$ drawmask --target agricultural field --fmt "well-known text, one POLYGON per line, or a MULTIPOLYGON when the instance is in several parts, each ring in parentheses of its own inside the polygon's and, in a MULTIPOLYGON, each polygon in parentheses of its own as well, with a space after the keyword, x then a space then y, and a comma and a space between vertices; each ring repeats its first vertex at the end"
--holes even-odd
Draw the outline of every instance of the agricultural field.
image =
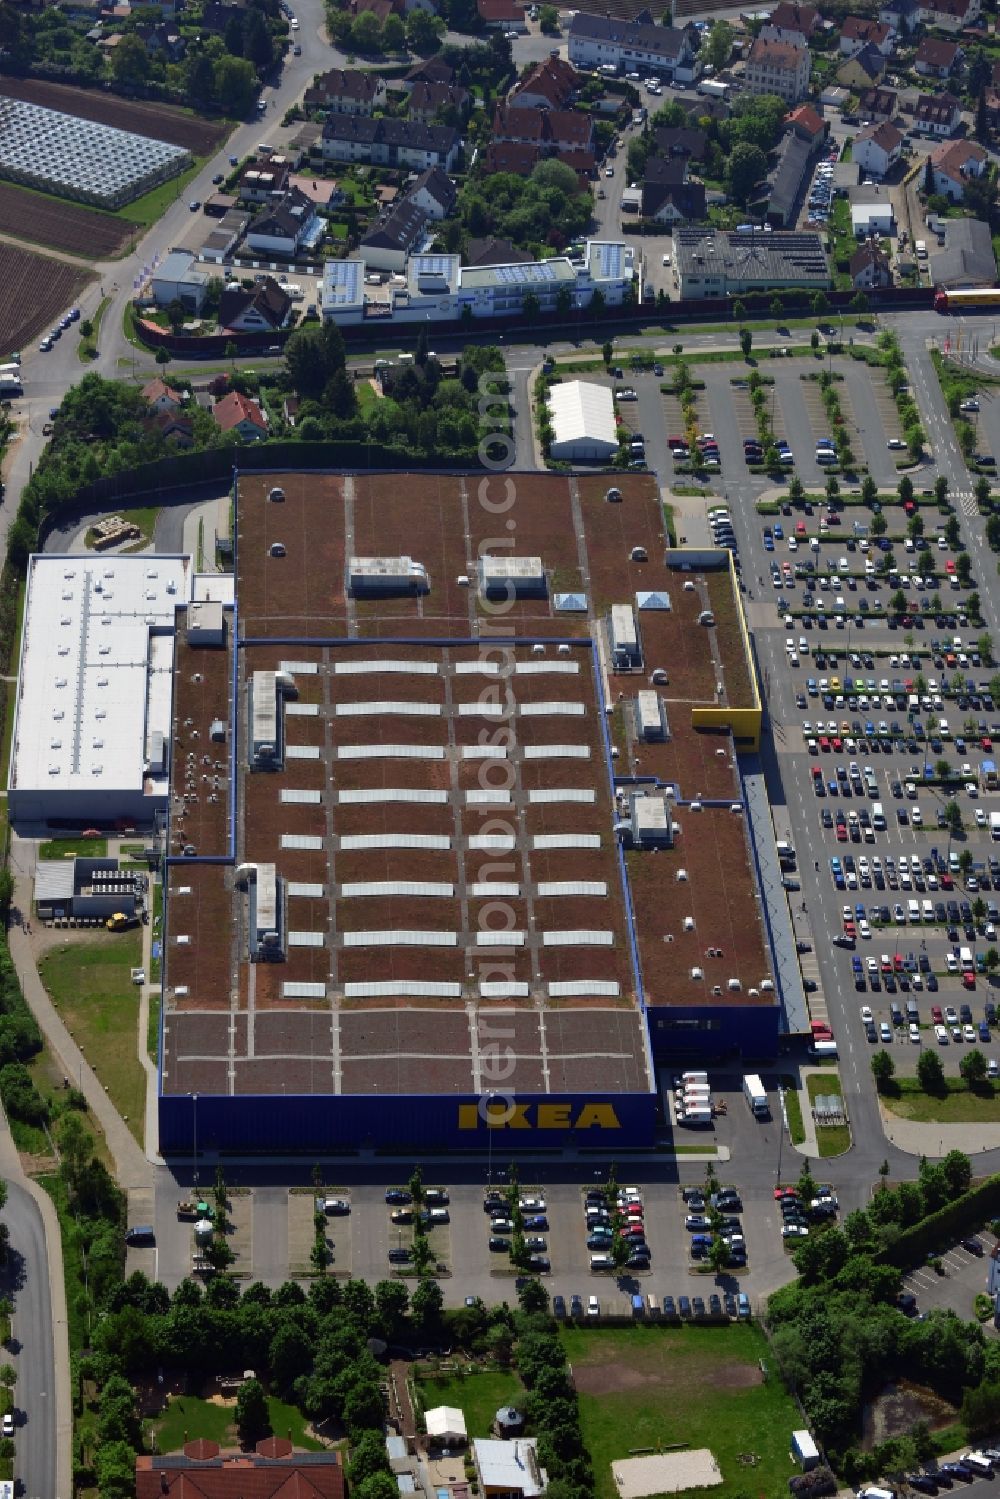
POLYGON ((30 343, 78 300, 81 292, 96 277, 87 270, 8 243, 0 243, 0 327, 3 331, 3 353, 9 353, 30 343))
POLYGON ((126 100, 103 91, 81 89, 38 79, 3 77, 2 92, 7 96, 176 144, 199 156, 210 155, 231 127, 226 121, 205 119, 175 107, 150 101, 126 100))
POLYGON ((6 232, 19 238, 78 256, 89 261, 101 260, 115 256, 125 247, 137 226, 128 220, 59 198, 0 181, 0 222, 6 226, 6 232))

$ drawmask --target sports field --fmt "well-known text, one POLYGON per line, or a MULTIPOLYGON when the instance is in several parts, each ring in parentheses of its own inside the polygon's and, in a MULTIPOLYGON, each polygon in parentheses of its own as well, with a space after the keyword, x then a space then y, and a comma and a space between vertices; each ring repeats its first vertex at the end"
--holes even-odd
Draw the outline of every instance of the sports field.
POLYGON ((788 1477, 798 1470, 789 1458, 790 1434, 802 1420, 779 1378, 764 1335, 751 1323, 722 1326, 667 1325, 652 1323, 617 1329, 566 1328, 563 1333, 579 1401, 583 1436, 594 1462, 596 1499, 612 1499, 616 1492, 609 1463, 643 1451, 679 1445, 713 1450, 725 1482, 711 1491, 712 1496, 775 1495, 785 1491, 788 1477))

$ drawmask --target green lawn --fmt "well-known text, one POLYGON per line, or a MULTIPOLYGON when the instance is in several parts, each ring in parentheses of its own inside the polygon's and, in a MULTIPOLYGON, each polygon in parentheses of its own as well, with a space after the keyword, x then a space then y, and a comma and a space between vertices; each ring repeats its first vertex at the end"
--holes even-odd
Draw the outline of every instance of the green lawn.
POLYGON ((785 1086, 785 1107, 787 1115, 791 1142, 796 1145, 803 1143, 805 1135, 802 1112, 795 1080, 792 1076, 785 1076, 780 1080, 785 1086))
POLYGON ((565 1328, 563 1335, 578 1392, 582 1434, 594 1462, 597 1499, 612 1499, 617 1494, 609 1464, 641 1448, 663 1449, 673 1445, 711 1448, 722 1472, 724 1482, 711 1493, 721 1499, 739 1495, 775 1495, 783 1492, 794 1470, 788 1455, 790 1432, 802 1423, 794 1404, 781 1382, 764 1336, 756 1326, 741 1323, 721 1327, 653 1324, 614 1329, 565 1328), (763 1359, 770 1372, 762 1379, 759 1364, 763 1359), (755 1463, 740 1461, 753 1454, 755 1463))
MULTIPOLYGON (((216 1441, 225 1447, 237 1446, 233 1405, 222 1406, 195 1396, 179 1396, 171 1399, 163 1416, 147 1424, 147 1431, 155 1434, 157 1452, 167 1453, 179 1450, 187 1441, 204 1438, 216 1441)), ((291 1438, 295 1447, 311 1451, 325 1450, 324 1444, 305 1434, 306 1421, 299 1409, 270 1396, 268 1403, 273 1435, 291 1438)))
POLYGON ((884 1107, 898 1116, 920 1122, 955 1123, 1000 1121, 1000 1090, 991 1079, 972 1092, 961 1078, 949 1077, 945 1079, 945 1091, 940 1095, 924 1093, 915 1077, 896 1077, 891 1088, 883 1097, 884 1107))
POLYGON ((65 943, 49 952, 39 964, 40 977, 68 1028, 106 1088, 112 1103, 123 1117, 139 1144, 143 1143, 145 1103, 145 1073, 137 1054, 138 989, 131 982, 129 968, 139 965, 141 952, 140 929, 119 933, 99 933, 65 943))
POLYGON ((52 859, 76 857, 91 857, 98 858, 107 856, 107 840, 99 837, 94 839, 55 839, 45 842, 40 846, 39 853, 41 859, 52 859))
POLYGON ((82 363, 88 363, 98 354, 100 331, 104 314, 111 301, 111 297, 105 297, 101 302, 92 320, 93 326, 93 333, 89 339, 81 339, 77 348, 78 357, 82 363))
MULTIPOLYGON (((842 1154, 850 1148, 851 1138, 849 1126, 845 1125, 817 1127, 816 1134, 820 1157, 830 1157, 842 1154)), ((812 1075, 808 1077, 807 1084, 810 1103, 820 1094, 834 1094, 842 1096, 842 1087, 838 1072, 828 1070, 822 1076, 812 1075)))
POLYGON ((484 1438, 490 1436, 496 1411, 504 1405, 519 1403, 524 1395, 523 1385, 515 1372, 485 1371, 466 1375, 418 1376, 418 1387, 425 1410, 441 1405, 456 1406, 464 1411, 469 1438, 484 1438))
POLYGON ((192 166, 179 176, 161 184, 145 195, 117 211, 116 216, 149 228, 162 217, 168 207, 183 194, 186 187, 199 173, 206 158, 194 157, 192 166))

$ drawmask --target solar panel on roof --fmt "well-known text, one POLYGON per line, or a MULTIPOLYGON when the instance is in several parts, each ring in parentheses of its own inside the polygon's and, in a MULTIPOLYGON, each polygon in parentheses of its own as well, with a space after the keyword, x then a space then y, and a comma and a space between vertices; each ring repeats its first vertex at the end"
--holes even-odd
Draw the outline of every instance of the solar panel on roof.
POLYGON ((595 790, 588 788, 540 788, 529 790, 528 795, 529 804, 542 805, 564 803, 593 804, 596 798, 595 790))
POLYGON ((542 935, 543 946, 612 946, 614 941, 614 933, 609 930, 579 929, 545 931, 542 935))
POLYGON ((607 897, 608 887, 606 881, 589 881, 569 880, 561 881, 538 882, 537 893, 539 897, 584 896, 607 897))
POLYGON ((469 894, 474 898, 496 899, 501 898, 517 898, 520 894, 520 886, 516 883, 492 882, 475 882, 469 888, 469 894))
POLYGON ((595 979, 593 980, 575 980, 553 981, 548 983, 547 989, 549 998, 566 997, 582 997, 589 996, 612 997, 620 995, 620 984, 616 981, 595 979))
POLYGON ((498 834, 494 835, 473 835, 468 838, 468 847, 473 850, 482 851, 513 851, 516 845, 516 840, 513 835, 498 834))
POLYGON ((302 745, 287 745, 285 751, 286 760, 318 760, 320 756, 320 750, 318 746, 302 745))
POLYGON ((313 999, 326 999, 326 985, 322 983, 286 981, 282 985, 282 998, 313 999))
POLYGON ((476 931, 476 945, 480 947, 488 947, 523 946, 525 941, 525 931, 504 929, 498 930, 486 930, 476 931))
POLYGON ((445 751, 443 746, 433 746, 394 744, 374 744, 372 745, 341 745, 337 747, 337 758, 343 760, 358 760, 384 758, 438 760, 444 759, 445 751))
POLYGON ((281 834, 280 845, 283 849, 296 850, 318 850, 323 848, 323 839, 319 837, 295 834, 281 834))
POLYGON ((433 675, 438 673, 438 663, 426 661, 409 661, 394 659, 351 659, 334 663, 334 673, 338 675, 356 675, 372 673, 396 673, 410 675, 433 675))
POLYGON ((343 932, 342 939, 344 947, 416 946, 423 947, 453 947, 458 945, 458 934, 454 932, 432 930, 391 929, 387 930, 355 931, 343 932))
POLYGON ((363 788, 361 789, 342 789, 338 794, 338 801, 344 805, 373 805, 383 803, 403 803, 437 805, 447 804, 449 792, 422 788, 363 788))
POLYGON ((520 982, 484 981, 479 984, 479 993, 482 998, 528 998, 530 991, 529 984, 520 982))
POLYGON ((288 882, 285 887, 289 897, 300 897, 323 898, 325 889, 323 883, 307 882, 288 882))
POLYGON ((423 896, 430 897, 452 897, 456 888, 449 882, 406 881, 356 881, 342 884, 338 889, 342 898, 423 896))
POLYGON ((317 790, 308 790, 292 788, 282 788, 280 795, 280 803, 287 804, 313 805, 321 803, 322 793, 317 790))
POLYGON ((459 998, 462 992, 461 984, 449 982, 395 979, 348 983, 344 985, 344 998, 410 997, 459 998))
POLYGON ((560 744, 550 745, 523 745, 522 752, 525 760, 534 760, 564 758, 589 759, 591 751, 588 745, 560 744))
POLYGON ((586 708, 583 702, 539 701, 520 703, 520 716, 527 717, 554 716, 570 716, 574 717, 585 716, 586 708))
POLYGON ((338 840, 341 851, 385 849, 426 849, 438 851, 445 851, 451 848, 451 840, 449 836, 411 833, 386 833, 376 834, 344 835, 338 840))
POLYGON ((532 839, 532 847, 537 850, 586 849, 595 849, 601 846, 600 834, 566 833, 564 834, 543 834, 535 835, 532 839))
POLYGON ((285 704, 285 712, 286 716, 297 717, 315 717, 319 715, 319 704, 313 703, 292 702, 285 704))
POLYGON ((436 717, 441 715, 442 705, 438 703, 401 700, 372 700, 374 701, 337 702, 334 708, 335 716, 347 717, 360 716, 384 716, 388 715, 407 716, 436 717))
POLYGON ((319 948, 325 945, 325 935, 321 932, 315 931, 288 931, 288 946, 293 947, 306 947, 319 948))

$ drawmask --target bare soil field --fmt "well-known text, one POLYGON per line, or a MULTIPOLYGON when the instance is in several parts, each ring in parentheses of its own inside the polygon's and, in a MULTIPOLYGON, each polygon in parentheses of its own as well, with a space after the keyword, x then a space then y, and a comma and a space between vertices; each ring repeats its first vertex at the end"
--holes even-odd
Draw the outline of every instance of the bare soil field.
POLYGON ((94 261, 116 256, 126 245, 137 226, 128 220, 61 199, 26 190, 7 182, 0 182, 0 220, 7 232, 29 241, 94 261))
POLYGON ((204 119, 169 105, 151 101, 126 100, 103 91, 88 90, 38 79, 3 76, 0 92, 10 97, 178 145, 197 155, 209 155, 230 129, 228 121, 204 119))
MULTIPOLYGON (((84 288, 95 278, 90 272, 7 243, 0 243, 0 336, 4 354, 19 349, 31 342, 76 301, 84 288)), ((3 204, 0 200, 0 221, 5 219, 3 204)))

